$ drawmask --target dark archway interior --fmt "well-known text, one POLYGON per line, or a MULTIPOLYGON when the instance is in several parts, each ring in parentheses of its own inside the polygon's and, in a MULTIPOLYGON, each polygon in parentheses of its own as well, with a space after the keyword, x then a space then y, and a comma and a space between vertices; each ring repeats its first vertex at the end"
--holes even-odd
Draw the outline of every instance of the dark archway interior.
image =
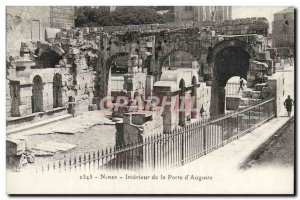
POLYGON ((43 111, 43 85, 42 78, 40 76, 36 75, 33 79, 32 94, 32 113, 39 112, 43 111))
POLYGON ((231 47, 226 47, 219 51, 214 58, 214 75, 212 88, 212 92, 211 105, 218 105, 211 107, 211 114, 212 116, 224 114, 225 112, 225 101, 226 103, 225 88, 226 84, 229 79, 234 76, 238 76, 243 78, 247 80, 247 73, 249 69, 249 60, 251 57, 249 53, 244 49, 240 47, 236 46, 229 46, 231 47))
POLYGON ((56 74, 53 79, 53 108, 61 107, 63 106, 62 103, 62 86, 63 88, 62 82, 62 78, 61 74, 56 74))
POLYGON ((129 55, 127 54, 121 54, 123 55, 119 55, 113 58, 110 63, 111 70, 111 74, 116 76, 126 74, 124 73, 128 73, 128 63, 129 55))
POLYGON ((215 58, 215 62, 214 65, 216 74, 215 72, 219 87, 225 87, 227 82, 231 77, 236 76, 240 76, 245 79, 247 79, 247 72, 249 69, 249 59, 251 58, 248 52, 241 48, 236 46, 231 46, 233 47, 227 47, 218 52, 218 53, 215 58))
POLYGON ((52 51, 42 53, 39 59, 40 67, 43 68, 55 68, 55 65, 58 65, 60 60, 63 58, 58 54, 55 52, 51 50, 52 51))

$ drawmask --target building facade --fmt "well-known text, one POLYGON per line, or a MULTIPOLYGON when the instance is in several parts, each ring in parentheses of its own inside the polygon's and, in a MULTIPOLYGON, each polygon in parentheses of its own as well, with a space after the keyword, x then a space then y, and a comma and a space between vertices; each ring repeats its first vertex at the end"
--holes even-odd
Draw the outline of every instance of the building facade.
POLYGON ((219 21, 228 20, 232 19, 232 6, 175 6, 174 11, 175 16, 175 20, 176 22, 185 21, 219 21))
POLYGON ((294 11, 294 7, 290 7, 274 14, 273 28, 272 33, 272 47, 277 48, 278 54, 282 57, 286 57, 293 54, 294 50, 294 27, 295 23, 294 20, 295 16, 294 11))

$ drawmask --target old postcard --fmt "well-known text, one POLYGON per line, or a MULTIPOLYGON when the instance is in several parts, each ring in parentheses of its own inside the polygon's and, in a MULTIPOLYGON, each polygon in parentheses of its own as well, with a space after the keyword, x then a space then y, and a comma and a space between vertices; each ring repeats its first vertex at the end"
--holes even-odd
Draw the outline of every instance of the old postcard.
POLYGON ((295 191, 294 141, 295 73, 295 8, 291 6, 193 6, 6 6, 6 158, 7 194, 211 194, 215 195, 230 194, 278 194, 293 195, 295 191))

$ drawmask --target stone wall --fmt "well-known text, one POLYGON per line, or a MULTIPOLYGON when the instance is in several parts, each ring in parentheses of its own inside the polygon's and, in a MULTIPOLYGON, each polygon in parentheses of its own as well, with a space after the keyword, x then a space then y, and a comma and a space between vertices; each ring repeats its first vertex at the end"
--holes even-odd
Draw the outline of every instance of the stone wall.
POLYGON ((280 57, 286 58, 291 55, 293 55, 295 46, 294 41, 295 32, 294 9, 295 8, 291 7, 281 12, 274 14, 274 19, 272 27, 273 27, 272 34, 272 47, 277 48, 283 47, 289 49, 289 51, 287 51, 287 53, 279 51, 279 53, 278 51, 280 57))
POLYGON ((7 55, 11 56, 15 56, 19 55, 20 48, 21 42, 45 41, 45 28, 50 27, 50 7, 42 6, 7 6, 6 9, 6 49, 7 55), (36 34, 32 34, 33 30, 36 34))
POLYGON ((124 114, 123 121, 124 122, 120 124, 120 123, 115 126, 117 126, 116 141, 116 145, 119 146, 126 144, 130 144, 134 142, 140 142, 144 140, 146 138, 155 134, 164 132, 163 131, 163 127, 162 118, 159 112, 157 111, 139 111, 137 112, 133 112, 124 114))

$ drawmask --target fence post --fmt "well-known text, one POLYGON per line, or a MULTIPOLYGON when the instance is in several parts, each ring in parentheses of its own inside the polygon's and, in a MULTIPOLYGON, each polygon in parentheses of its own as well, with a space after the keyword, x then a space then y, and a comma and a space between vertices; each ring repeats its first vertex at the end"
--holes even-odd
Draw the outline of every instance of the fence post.
POLYGON ((225 119, 223 119, 222 122, 222 130, 221 134, 222 142, 222 146, 224 146, 224 135, 225 123, 225 119))
POLYGON ((239 138, 239 114, 237 112, 237 138, 239 138))
POLYGON ((181 164, 184 165, 184 135, 186 128, 187 127, 183 127, 183 131, 181 133, 181 164))
POLYGON ((275 117, 278 117, 277 114, 277 97, 275 97, 276 99, 273 100, 273 108, 275 117))
POLYGON ((156 159, 155 161, 156 155, 156 134, 153 138, 153 140, 151 136, 151 138, 153 143, 153 170, 155 170, 156 162, 155 163, 156 159))
POLYGON ((261 118, 260 114, 261 116, 261 110, 260 105, 258 106, 259 112, 259 124, 260 122, 261 118))
POLYGON ((204 122, 203 129, 203 143, 204 151, 204 155, 206 155, 206 149, 207 151, 206 144, 206 128, 207 124, 205 123, 204 122))

